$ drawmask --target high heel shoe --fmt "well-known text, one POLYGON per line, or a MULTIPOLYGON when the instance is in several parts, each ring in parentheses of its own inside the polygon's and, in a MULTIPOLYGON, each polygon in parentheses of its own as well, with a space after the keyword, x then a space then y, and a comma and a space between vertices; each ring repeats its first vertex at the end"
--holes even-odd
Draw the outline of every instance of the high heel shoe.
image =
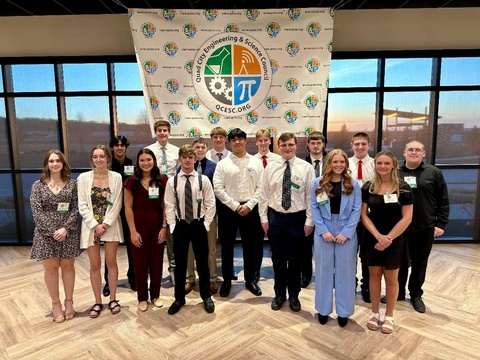
POLYGON ((55 302, 52 302, 52 311, 53 321, 56 323, 61 323, 65 321, 65 317, 63 313, 63 310, 61 315, 55 316, 54 313, 55 306, 60 305, 60 309, 61 307, 61 302, 59 301, 55 302))
MULTIPOLYGON (((75 312, 74 308, 72 312, 66 312, 65 310, 65 320, 70 320, 74 318, 76 313, 75 312)), ((64 304, 66 310, 66 306, 67 302, 71 303, 73 309, 73 299, 67 300, 69 299, 65 299, 64 304)))

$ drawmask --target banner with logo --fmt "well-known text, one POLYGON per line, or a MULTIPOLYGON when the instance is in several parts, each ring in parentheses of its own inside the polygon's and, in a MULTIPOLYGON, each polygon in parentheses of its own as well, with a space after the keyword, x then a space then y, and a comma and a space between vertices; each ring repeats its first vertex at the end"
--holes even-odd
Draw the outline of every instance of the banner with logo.
POLYGON ((161 119, 171 122, 171 138, 208 136, 213 127, 220 126, 228 130, 238 127, 253 136, 258 129, 268 129, 274 137, 286 131, 302 136, 323 128, 333 36, 333 11, 325 8, 288 8, 290 9, 202 10, 156 9, 129 9, 129 20, 143 85, 148 117, 151 123, 161 119))

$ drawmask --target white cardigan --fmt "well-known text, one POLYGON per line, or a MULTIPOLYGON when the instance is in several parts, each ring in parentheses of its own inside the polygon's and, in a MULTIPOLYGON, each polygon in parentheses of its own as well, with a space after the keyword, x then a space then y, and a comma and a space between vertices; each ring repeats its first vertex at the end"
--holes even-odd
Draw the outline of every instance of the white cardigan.
MULTIPOLYGON (((94 245, 94 227, 99 224, 94 217, 91 196, 91 190, 94 178, 93 170, 85 173, 80 174, 77 179, 78 193, 78 202, 79 212, 82 217, 81 234, 81 242, 80 246, 83 250, 94 245)), ((108 177, 109 187, 112 195, 113 205, 108 205, 106 212, 104 221, 109 227, 105 234, 101 238, 102 241, 117 241, 124 242, 121 220, 119 214, 122 207, 122 201, 123 189, 122 178, 120 174, 109 170, 108 177)))

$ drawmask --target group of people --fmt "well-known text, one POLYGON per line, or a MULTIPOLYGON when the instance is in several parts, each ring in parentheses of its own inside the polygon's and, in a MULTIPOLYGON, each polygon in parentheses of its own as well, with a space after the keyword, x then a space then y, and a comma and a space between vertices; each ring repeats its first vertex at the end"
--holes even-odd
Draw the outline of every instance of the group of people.
POLYGON ((272 138, 267 130, 259 130, 256 135, 257 154, 251 156, 246 150, 247 134, 237 127, 230 132, 218 126, 210 131, 213 147, 209 151, 205 139, 197 138, 190 144, 178 147, 168 142, 170 122, 159 120, 154 125, 157 142, 138 151, 135 165, 125 156, 129 141, 123 136, 117 136, 109 143, 114 155, 103 145, 96 146, 89 154, 93 170, 79 175, 77 181, 71 179, 70 168, 64 155, 58 150, 50 150, 45 157, 42 175, 32 186, 31 204, 35 227, 31 258, 43 261, 46 285, 52 300, 53 321, 60 322, 74 318, 73 293, 75 275, 74 260, 86 248, 90 262, 90 278, 95 300, 89 316, 96 319, 102 311, 100 245, 105 248, 106 284, 103 294, 111 297, 107 307, 113 315, 122 310, 116 295, 118 276, 116 256, 119 242, 127 241, 130 286, 137 291, 138 310, 146 311, 150 303, 157 308, 163 305, 160 296, 164 248, 166 243, 170 278, 174 286, 174 300, 167 312, 173 316, 186 304, 185 297, 195 285, 195 266, 199 277, 199 291, 206 311, 213 314, 215 307, 211 296, 219 291, 221 297, 228 297, 237 275, 233 265, 235 240, 239 232, 242 242, 245 288, 257 297, 263 294, 260 285, 264 238, 268 236, 274 273, 274 297, 271 303, 272 310, 279 310, 287 300, 292 311, 301 311, 299 292, 310 284, 315 260, 315 306, 320 324, 326 324, 335 304, 339 325, 345 327, 354 311, 358 249, 362 263, 361 285, 363 299, 373 305, 367 328, 385 333, 393 333, 395 301, 405 299, 409 266, 411 270, 408 288, 415 311, 426 312, 422 298, 428 258, 435 236, 441 236, 448 221, 448 197, 446 185, 440 170, 423 162, 425 152, 423 144, 414 140, 405 145, 405 163, 401 167, 391 151, 381 151, 373 159, 367 154, 371 144, 368 135, 362 132, 355 134, 350 144, 355 154, 349 158, 343 149, 333 149, 327 155, 325 137, 319 132, 313 132, 307 137, 308 156, 304 160, 297 157, 297 137, 288 131, 278 137, 278 153, 270 151, 272 138), (221 243, 222 286, 217 288, 216 248, 217 236, 221 243), (59 267, 61 271, 65 292, 64 309, 59 298, 59 267), (379 307, 384 300, 386 304, 385 315, 381 323, 379 307), (386 297, 381 299, 382 275, 386 285, 386 297), (78 213, 82 220, 80 229, 77 220, 78 213))

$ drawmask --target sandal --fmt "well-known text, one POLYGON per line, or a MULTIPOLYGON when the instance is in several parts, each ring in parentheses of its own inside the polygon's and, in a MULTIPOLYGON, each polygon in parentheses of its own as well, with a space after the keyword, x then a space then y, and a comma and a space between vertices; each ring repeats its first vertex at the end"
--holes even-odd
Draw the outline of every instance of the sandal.
POLYGON ((62 310, 62 314, 57 316, 54 315, 54 310, 56 305, 60 305, 60 309, 61 307, 61 302, 59 301, 55 302, 52 302, 52 311, 53 321, 56 323, 61 323, 65 321, 65 317, 63 312, 62 310))
POLYGON ((108 307, 112 314, 117 314, 121 311, 121 307, 118 300, 113 300, 108 303, 108 307), (115 304, 113 307, 112 304, 115 304))
POLYGON ((100 315, 103 309, 103 304, 99 303, 95 303, 90 310, 90 314, 89 317, 92 318, 98 318, 100 315), (94 314, 91 313, 94 312, 94 314))
POLYGON ((75 316, 75 310, 73 308, 73 299, 69 300, 65 299, 64 303, 65 307, 65 318, 66 320, 70 320, 74 318, 75 316), (72 307, 72 312, 67 312, 66 309, 66 305, 67 303, 71 303, 72 307))
POLYGON ((384 319, 384 321, 380 329, 381 333, 385 334, 389 334, 393 333, 394 319, 394 317, 392 316, 385 316, 384 319), (390 324, 386 324, 387 320, 390 324))
POLYGON ((373 331, 374 331, 378 330, 379 326, 380 313, 372 313, 369 320, 367 324, 367 328, 373 331))

